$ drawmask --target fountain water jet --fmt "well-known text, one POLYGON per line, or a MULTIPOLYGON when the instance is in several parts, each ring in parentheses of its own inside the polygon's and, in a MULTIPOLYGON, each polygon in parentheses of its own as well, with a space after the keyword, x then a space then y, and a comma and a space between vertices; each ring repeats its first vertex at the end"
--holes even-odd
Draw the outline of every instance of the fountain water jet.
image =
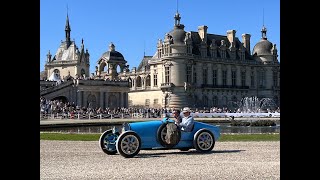
POLYGON ((238 105, 242 113, 261 113, 261 112, 274 110, 276 107, 276 105, 274 101, 270 98, 262 98, 260 101, 257 97, 253 96, 255 97, 246 97, 242 98, 238 105))

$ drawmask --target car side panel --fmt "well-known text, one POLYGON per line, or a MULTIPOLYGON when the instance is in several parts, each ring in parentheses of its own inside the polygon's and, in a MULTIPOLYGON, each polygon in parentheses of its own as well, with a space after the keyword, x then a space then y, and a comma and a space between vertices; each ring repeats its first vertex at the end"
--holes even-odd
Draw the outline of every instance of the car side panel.
POLYGON ((154 121, 138 122, 134 123, 130 123, 130 128, 133 132, 134 131, 140 136, 141 140, 141 149, 145 149, 157 147, 162 147, 160 143, 158 143, 157 138, 157 131, 163 122, 160 120, 156 120, 154 121))
MULTIPOLYGON (((140 122, 130 123, 130 129, 135 132, 140 136, 141 140, 141 149, 152 149, 163 148, 163 146, 158 142, 157 138, 157 134, 158 128, 166 121, 162 120, 152 120, 154 121, 150 121, 140 122)), ((200 129, 205 128, 211 131, 214 135, 215 141, 216 139, 217 141, 220 136, 220 128, 213 125, 195 121, 193 130, 190 132, 186 132, 182 131, 181 134, 181 138, 180 142, 173 148, 177 148, 188 147, 193 148, 193 144, 194 134, 200 129)))

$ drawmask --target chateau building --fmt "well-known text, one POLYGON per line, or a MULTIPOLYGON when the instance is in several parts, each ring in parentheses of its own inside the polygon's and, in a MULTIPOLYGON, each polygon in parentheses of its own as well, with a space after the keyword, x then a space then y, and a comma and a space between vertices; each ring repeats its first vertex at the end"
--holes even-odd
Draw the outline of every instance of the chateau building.
MULTIPOLYGON (((84 44, 82 39, 81 49, 79 50, 74 41, 70 41, 70 31, 71 31, 68 14, 65 29, 65 41, 61 42, 61 44, 53 58, 49 51, 47 55, 47 61, 45 65, 45 71, 40 73, 43 77, 40 81, 40 96, 50 100, 54 100, 56 99, 68 102, 73 103, 80 107, 100 108, 109 108, 128 107, 128 96, 129 88, 128 81, 115 78, 117 74, 109 65, 110 69, 108 74, 113 75, 106 79, 100 79, 100 75, 95 77, 91 76, 89 72, 90 63, 88 50, 84 51, 84 44)), ((125 64, 126 62, 122 54, 114 50, 114 46, 112 43, 109 50, 102 54, 98 61, 101 65, 101 70, 104 66, 103 65, 111 63, 112 66, 115 63, 125 64)))
POLYGON ((89 55, 88 50, 84 50, 83 40, 79 51, 74 41, 70 41, 70 28, 68 15, 65 29, 66 35, 66 40, 62 42, 53 58, 49 51, 45 68, 46 79, 50 79, 52 75, 57 74, 62 79, 70 80, 50 88, 44 88, 49 86, 47 81, 40 81, 40 95, 50 99, 62 97, 80 106, 105 107, 128 107, 135 106, 155 108, 182 108, 186 106, 193 108, 201 108, 220 107, 235 108, 240 100, 245 97, 271 98, 277 106, 280 106, 280 65, 277 52, 276 44, 271 43, 267 38, 267 29, 263 26, 261 32, 261 40, 255 44, 251 53, 250 34, 241 34, 241 42, 236 35, 236 30, 228 30, 225 35, 207 33, 208 27, 204 25, 198 27, 197 31, 185 32, 184 25, 180 23, 181 17, 178 11, 174 17, 174 24, 173 29, 165 34, 164 39, 159 39, 156 45, 157 49, 153 56, 144 56, 138 67, 133 67, 130 72, 127 62, 121 53, 117 51, 114 44, 110 43, 108 51, 104 52, 98 60, 94 72, 90 77, 89 68, 89 55))
POLYGON ((261 40, 254 46, 252 54, 250 51, 250 34, 242 34, 242 43, 236 36, 236 30, 228 30, 226 35, 211 34, 207 32, 208 27, 204 25, 198 27, 198 31, 185 32, 184 25, 180 23, 181 17, 178 11, 174 17, 174 27, 170 32, 166 33, 164 39, 159 39, 157 45, 157 50, 153 56, 144 56, 138 68, 133 68, 131 72, 122 73, 129 77, 130 86, 129 99, 129 106, 165 107, 168 108, 180 108, 187 106, 194 108, 214 107, 236 107, 238 102, 245 97, 255 96, 259 98, 271 98, 278 107, 280 104, 280 64, 277 58, 278 57, 276 45, 267 40, 267 29, 263 26, 261 31, 262 35, 261 40))

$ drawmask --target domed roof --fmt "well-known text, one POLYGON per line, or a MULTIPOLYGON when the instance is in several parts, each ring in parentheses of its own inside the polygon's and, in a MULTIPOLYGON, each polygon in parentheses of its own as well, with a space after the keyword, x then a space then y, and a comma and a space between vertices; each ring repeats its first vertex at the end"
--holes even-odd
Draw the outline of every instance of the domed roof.
POLYGON ((103 54, 101 57, 100 59, 99 57, 98 64, 102 58, 103 59, 107 61, 108 62, 116 61, 117 62, 121 61, 126 62, 122 54, 119 52, 115 50, 115 47, 113 43, 112 42, 109 46, 109 50, 104 53, 103 54))
POLYGON ((112 57, 120 58, 124 59, 123 55, 119 52, 117 51, 108 51, 104 53, 103 53, 102 57, 105 57, 107 59, 114 58, 112 57))
POLYGON ((265 38, 263 38, 254 46, 253 51, 253 55, 258 55, 256 56, 265 55, 272 55, 272 50, 271 52, 273 45, 273 44, 265 38))
POLYGON ((173 44, 184 44, 184 41, 186 33, 184 30, 184 25, 180 24, 179 26, 174 26, 174 29, 167 34, 170 34, 172 36, 173 40, 173 44))

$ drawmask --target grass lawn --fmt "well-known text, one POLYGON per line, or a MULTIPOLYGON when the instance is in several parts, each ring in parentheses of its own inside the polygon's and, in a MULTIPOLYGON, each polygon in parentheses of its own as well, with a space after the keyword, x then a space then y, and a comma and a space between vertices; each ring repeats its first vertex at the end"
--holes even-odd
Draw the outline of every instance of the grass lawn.
MULTIPOLYGON (((98 141, 101 134, 93 134, 95 133, 89 134, 84 134, 64 133, 41 133, 40 131, 40 140, 55 140, 76 141, 98 141)), ((280 141, 280 135, 279 133, 276 133, 272 134, 221 134, 219 141, 223 142, 224 141, 280 141)))

